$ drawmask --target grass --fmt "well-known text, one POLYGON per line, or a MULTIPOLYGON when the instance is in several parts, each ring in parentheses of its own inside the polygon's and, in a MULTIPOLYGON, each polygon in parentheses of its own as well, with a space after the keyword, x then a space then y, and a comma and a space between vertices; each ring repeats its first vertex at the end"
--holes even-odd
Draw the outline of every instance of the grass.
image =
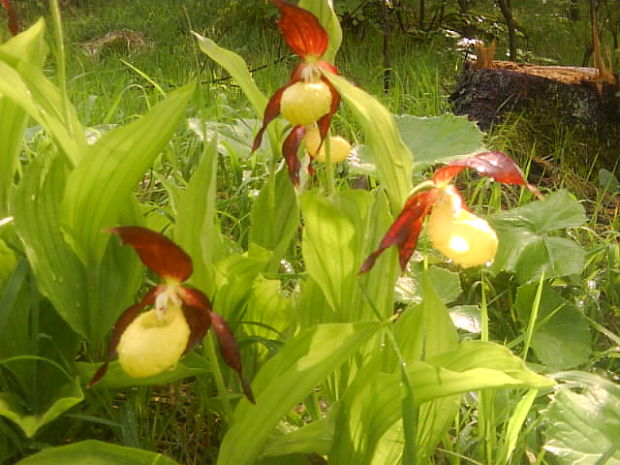
MULTIPOLYGON (((153 105, 165 93, 196 78, 203 85, 187 115, 224 123, 254 117, 243 95, 224 73, 199 52, 189 32, 194 29, 213 38, 221 45, 239 52, 252 68, 262 68, 254 73, 258 86, 268 95, 286 82, 292 59, 269 17, 259 15, 249 20, 223 2, 185 1, 182 9, 162 0, 143 2, 119 0, 69 7, 64 13, 69 59, 67 72, 69 99, 75 103, 82 122, 105 131, 105 125, 128 123, 153 105), (138 54, 121 49, 105 51, 97 62, 82 54, 78 44, 121 28, 143 33, 155 46, 138 54)), ((619 333, 620 297, 616 287, 620 265, 618 246, 620 219, 615 196, 595 188, 597 146, 577 145, 575 131, 560 125, 544 131, 524 116, 514 116, 488 134, 488 145, 516 156, 542 187, 567 187, 584 200, 591 219, 587 226, 572 232, 589 251, 584 275, 588 279, 554 283, 566 296, 583 303, 582 310, 595 328, 595 354, 589 368, 613 373, 618 371, 618 356, 610 347, 619 333), (574 163, 583 152, 595 153, 589 163, 574 163)), ((166 452, 185 465, 213 463, 222 431, 218 403, 201 393, 217 391, 205 377, 192 382, 180 382, 166 387, 142 388, 120 394, 117 398, 94 399, 87 411, 61 420, 68 430, 54 426, 36 440, 59 444, 59 438, 97 437, 130 446, 166 452)), ((382 37, 379 31, 371 30, 346 34, 338 64, 342 73, 379 98, 394 112, 425 116, 440 115, 448 110, 447 93, 459 70, 461 55, 447 48, 443 38, 421 45, 406 37, 393 39, 391 60, 393 83, 390 94, 383 94, 382 37)), ((246 248, 252 199, 268 175, 270 162, 232 147, 219 161, 218 182, 218 209, 223 230, 238 245, 246 248)), ((437 463, 485 463, 494 454, 487 442, 500 429, 499 441, 506 440, 510 411, 501 406, 517 404, 521 393, 489 395, 484 402, 486 425, 475 425, 479 407, 473 400, 464 406, 451 434, 437 455, 437 463)), ((149 224, 169 224, 174 213, 169 194, 185 186, 202 152, 202 144, 190 130, 180 130, 141 187, 140 198, 150 205, 149 224)), ((501 275, 491 284, 488 276, 462 274, 463 288, 468 290, 458 303, 473 304, 481 302, 483 284, 491 321, 490 337, 520 348, 523 329, 516 316, 509 317, 501 312, 515 300, 514 284, 501 275)), ((483 182, 473 188, 472 206, 488 214, 526 202, 516 190, 501 191, 483 182)), ((531 450, 530 442, 541 445, 536 433, 537 419, 528 417, 526 430, 517 440, 518 451, 531 450)), ((336 128, 354 137, 356 128, 348 125, 346 107, 336 119, 336 128)), ((553 50, 554 55, 573 63, 575 56, 566 57, 567 50, 553 50)), ((559 42, 548 40, 540 48, 546 54, 559 42)), ((544 451, 537 449, 533 453, 545 464, 544 451)), ((38 449, 39 444, 29 441, 24 448, 38 449)), ((45 72, 55 75, 53 60, 45 72)))

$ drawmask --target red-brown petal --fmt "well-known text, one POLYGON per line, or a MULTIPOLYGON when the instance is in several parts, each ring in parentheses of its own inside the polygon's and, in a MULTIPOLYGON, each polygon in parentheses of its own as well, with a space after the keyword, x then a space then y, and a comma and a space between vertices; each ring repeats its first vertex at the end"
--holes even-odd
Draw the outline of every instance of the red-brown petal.
POLYGON ((280 113, 280 104, 282 95, 287 88, 295 82, 291 81, 274 93, 268 102, 265 108, 262 125, 254 139, 252 147, 252 152, 256 151, 260 146, 263 135, 269 123, 275 119, 280 113))
POLYGON ((319 128, 319 132, 321 137, 321 144, 327 136, 331 122, 333 116, 337 110, 339 106, 341 99, 340 95, 330 82, 325 78, 323 76, 322 81, 326 83, 328 86, 332 95, 332 99, 329 112, 318 120, 317 124, 319 128))
POLYGON ((129 307, 121 314, 115 323, 113 329, 109 344, 105 362, 96 372, 92 379, 87 383, 87 387, 90 387, 97 383, 106 373, 110 361, 116 354, 116 349, 120 341, 121 336, 129 325, 134 321, 144 308, 154 304, 157 294, 162 291, 162 286, 160 285, 150 289, 140 302, 129 307))
POLYGON ((289 176, 293 185, 298 186, 299 184, 299 171, 301 164, 297 156, 299 148, 305 134, 305 127, 301 126, 295 126, 285 140, 282 147, 282 154, 288 167, 289 176))
POLYGON ((281 0, 269 0, 278 7, 282 15, 278 22, 278 25, 290 49, 297 55, 303 58, 308 56, 321 57, 327 49, 328 45, 328 35, 316 16, 308 11, 288 2, 281 0))
POLYGON ((9 30, 13 36, 17 35, 19 32, 19 21, 17 15, 13 9, 11 4, 10 4, 9 0, 1 0, 7 12, 8 20, 8 26, 9 30))
POLYGON ((243 377, 241 359, 237 344, 231 331, 225 320, 221 316, 214 312, 210 312, 213 329, 217 337, 221 354, 225 362, 238 373, 244 393, 250 402, 255 403, 255 400, 250 385, 243 377))
POLYGON ((209 314, 209 312, 203 309, 186 305, 182 305, 182 309, 183 313, 190 329, 190 336, 189 336, 185 352, 189 351, 192 347, 203 339, 207 332, 211 324, 211 320, 209 314))
POLYGON ((419 234, 425 217, 429 212, 437 196, 437 189, 428 190, 414 195, 408 199, 402 211, 390 227, 380 243, 378 248, 366 259, 361 268, 359 273, 364 273, 368 271, 373 267, 376 260, 384 250, 393 245, 398 245, 399 251, 399 259, 401 267, 404 270, 407 263, 416 247, 419 234))
POLYGON ((133 247, 139 255, 142 262, 149 268, 161 277, 165 279, 173 279, 177 281, 182 282, 189 278, 193 271, 192 261, 188 254, 172 241, 161 234, 145 228, 136 226, 125 226, 108 229, 108 231, 121 237, 123 244, 129 245, 133 247))
POLYGON ((513 184, 526 186, 531 192, 540 197, 542 196, 536 187, 527 183, 523 174, 520 169, 510 157, 503 153, 498 151, 490 151, 477 154, 471 157, 456 160, 437 170, 434 176, 434 182, 448 182, 466 168, 474 169, 479 175, 491 178, 498 182, 506 184, 513 184))

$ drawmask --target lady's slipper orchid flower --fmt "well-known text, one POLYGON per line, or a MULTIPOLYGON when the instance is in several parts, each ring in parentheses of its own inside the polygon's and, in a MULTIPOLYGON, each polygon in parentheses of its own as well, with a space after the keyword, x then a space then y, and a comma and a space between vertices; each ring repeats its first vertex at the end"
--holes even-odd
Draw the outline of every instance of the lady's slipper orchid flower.
POLYGON ((282 15, 277 23, 290 49, 304 61, 293 70, 289 83, 276 91, 267 104, 264 114, 263 123, 254 140, 252 150, 254 151, 260 146, 263 135, 269 123, 280 114, 292 124, 293 128, 283 143, 282 154, 287 164, 290 178, 294 185, 299 185, 300 162, 296 155, 308 127, 318 125, 321 143, 327 135, 332 117, 340 104, 340 95, 325 76, 325 72, 337 74, 337 69, 331 64, 321 59, 328 47, 328 34, 320 24, 318 18, 308 11, 283 0, 269 0, 278 7, 282 15))
POLYGON ((109 361, 117 354, 120 365, 129 376, 137 378, 151 376, 174 367, 184 353, 190 349, 205 336, 211 325, 216 334, 222 355, 226 363, 238 373, 246 397, 254 403, 251 387, 243 378, 240 355, 233 335, 224 319, 212 310, 210 301, 205 294, 198 290, 181 284, 191 276, 193 269, 192 260, 182 249, 165 236, 145 228, 133 226, 111 228, 109 232, 119 235, 123 243, 133 247, 145 265, 163 279, 163 283, 151 288, 140 302, 131 306, 122 313, 115 324, 108 349, 107 360, 97 371, 88 385, 92 386, 105 375, 109 361), (151 306, 152 310, 141 311, 151 306))
POLYGON ((412 195, 407 201, 403 209, 379 244, 379 248, 368 257, 361 268, 360 273, 368 272, 384 250, 393 245, 398 245, 400 266, 403 271, 415 249, 425 217, 429 215, 428 234, 433 246, 456 264, 466 267, 482 265, 494 259, 498 243, 496 234, 486 221, 476 216, 468 210, 456 188, 451 182, 456 175, 466 168, 473 169, 483 176, 491 178, 500 183, 523 185, 540 198, 540 193, 535 187, 527 183, 517 165, 506 155, 500 152, 493 151, 454 161, 436 171, 429 189, 412 195))

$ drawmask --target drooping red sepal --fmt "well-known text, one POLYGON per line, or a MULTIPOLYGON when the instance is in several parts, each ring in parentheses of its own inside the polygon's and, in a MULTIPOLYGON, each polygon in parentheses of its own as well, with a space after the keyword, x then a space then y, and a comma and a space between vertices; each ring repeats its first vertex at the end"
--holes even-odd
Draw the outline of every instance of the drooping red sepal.
POLYGON ((176 290, 183 303, 182 308, 184 315, 190 329, 190 334, 185 352, 192 348, 196 344, 203 339, 211 324, 210 312, 212 308, 211 303, 206 295, 197 289, 190 288, 185 286, 181 286, 176 290))
POLYGON ((448 182, 466 168, 472 169, 482 176, 489 177, 500 183, 520 185, 526 186, 530 191, 539 197, 543 197, 536 187, 527 183, 523 174, 520 169, 510 157, 503 153, 498 151, 490 151, 477 154, 471 157, 456 160, 437 170, 434 175, 433 179, 435 183, 442 182, 448 182))
POLYGON ((19 32, 19 21, 17 15, 13 9, 11 4, 10 4, 9 0, 0 0, 4 6, 7 12, 8 20, 8 26, 9 30, 13 36, 17 35, 19 32))
POLYGON ((140 302, 129 307, 120 315, 115 324, 112 333, 109 344, 105 362, 96 372, 92 379, 87 383, 87 387, 91 387, 98 382, 106 373, 110 360, 116 355, 116 351, 122 335, 126 329, 138 316, 145 307, 153 305, 157 295, 163 287, 159 285, 150 289, 140 302))
POLYGON ((326 78, 322 78, 322 81, 326 83, 331 93, 332 97, 329 112, 323 116, 317 121, 317 125, 319 129, 319 133, 321 138, 321 145, 327 136, 331 123, 332 118, 335 113, 338 109, 341 99, 340 95, 330 82, 326 78))
POLYGON ((328 35, 316 16, 308 11, 295 5, 282 0, 269 0, 278 7, 282 15, 278 22, 278 25, 290 49, 297 55, 303 58, 308 56, 321 57, 327 49, 329 40, 328 35))
POLYGON ((260 146, 263 135, 269 123, 275 119, 280 113, 280 104, 282 95, 287 88, 295 82, 291 81, 274 93, 268 102, 265 108, 262 125, 254 139, 252 147, 252 152, 256 151, 260 146))
POLYGON ((188 254, 172 241, 164 236, 146 228, 135 226, 126 226, 108 229, 108 231, 121 237, 123 244, 130 245, 135 249, 143 263, 161 277, 165 279, 173 279, 179 282, 187 280, 192 273, 193 268, 192 261, 188 254))
POLYGON ((425 216, 429 213, 437 196, 437 189, 432 189, 414 195, 409 198, 399 215, 390 227, 380 243, 378 249, 373 252, 365 261, 362 266, 359 273, 364 273, 368 271, 373 267, 376 260, 383 252, 384 250, 393 245, 397 245, 399 249, 399 260, 402 271, 404 270, 415 249, 425 216))
POLYGON ((226 321, 218 314, 214 312, 210 312, 213 329, 218 340, 221 354, 225 362, 238 373, 244 393, 250 402, 256 403, 249 383, 244 379, 242 371, 241 358, 236 341, 226 321))
POLYGON ((300 145, 305 135, 306 129, 302 126, 295 126, 286 138, 282 146, 282 153, 287 165, 290 179, 294 186, 299 186, 299 172, 301 164, 297 155, 300 145))

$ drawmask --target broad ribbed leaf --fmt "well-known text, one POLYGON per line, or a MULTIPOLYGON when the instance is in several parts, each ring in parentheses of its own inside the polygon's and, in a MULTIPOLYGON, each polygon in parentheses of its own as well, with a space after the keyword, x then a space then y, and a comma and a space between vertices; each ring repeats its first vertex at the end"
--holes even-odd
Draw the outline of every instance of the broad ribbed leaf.
POLYGON ((213 60, 226 69, 228 72, 241 88, 253 107, 257 114, 262 118, 265 107, 267 103, 267 99, 263 93, 259 90, 254 81, 243 58, 236 53, 218 46, 214 41, 199 34, 194 31, 193 35, 197 38, 200 49, 213 60))
POLYGON ((544 413, 547 427, 545 433, 547 440, 544 448, 553 453, 560 464, 565 465, 579 464, 588 465, 620 465, 620 387, 612 382, 593 374, 582 372, 567 372, 558 374, 556 379, 563 382, 552 397, 551 405, 544 413))
POLYGON ((206 145, 203 155, 185 191, 180 194, 177 204, 177 214, 174 235, 176 241, 194 260, 194 273, 192 277, 192 284, 212 296, 215 289, 212 265, 214 260, 218 258, 222 247, 221 233, 216 223, 216 180, 218 155, 217 150, 217 136, 214 136, 206 145))
POLYGON ((498 234, 499 246, 492 269, 495 273, 502 270, 515 272, 520 283, 537 279, 544 270, 545 277, 550 278, 580 273, 583 267, 585 256, 583 249, 575 242, 567 238, 552 236, 548 232, 581 226, 586 220, 584 209, 567 191, 562 190, 546 196, 544 200, 536 201, 500 214, 490 220, 498 234))
POLYGON ((100 263, 109 237, 103 230, 118 223, 120 213, 139 181, 168 141, 184 114, 186 106, 194 91, 195 85, 191 84, 176 91, 154 107, 144 116, 129 125, 107 132, 94 145, 90 146, 83 160, 69 176, 63 204, 63 217, 67 230, 67 235, 80 259, 91 267, 100 263))
POLYGON ((299 212, 295 191, 285 170, 279 170, 262 188, 252 207, 251 216, 251 225, 249 233, 249 241, 265 249, 273 251, 273 257, 270 267, 272 271, 277 271, 281 260, 289 246, 299 226, 299 212))
MULTIPOLYGON (((27 118, 27 112, 15 102, 0 93, 0 142, 0 166, 4 167, 0 171, 0 219, 8 215, 8 200, 15 169, 17 168, 18 156, 21 145, 23 133, 27 118)), ((18 57, 35 66, 40 67, 44 61, 47 51, 43 38, 43 22, 39 21, 25 32, 0 45, 0 51, 14 57, 18 57)))
POLYGON ((381 181, 388 194, 391 206, 394 211, 400 211, 411 189, 411 178, 413 157, 403 142, 397 130, 393 115, 375 98, 341 77, 331 74, 327 74, 328 79, 334 86, 351 109, 362 127, 366 143, 369 147, 381 181))
POLYGON ((21 461, 17 465, 48 465, 53 464, 76 465, 179 465, 177 462, 161 454, 149 451, 116 445, 106 443, 94 440, 87 440, 64 446, 48 448, 21 461))
MULTIPOLYGON (((199 375, 211 371, 211 368, 206 360, 195 352, 188 352, 173 369, 166 370, 156 375, 142 378, 133 378, 127 375, 120 365, 118 361, 114 360, 109 364, 106 374, 93 387, 93 389, 121 389, 134 386, 147 386, 160 385, 199 375)), ((76 362, 77 371, 84 383, 92 379, 94 375, 101 365, 101 363, 94 363, 76 362)))
POLYGON ((300 199, 305 224, 302 241, 302 252, 307 269, 310 275, 321 287, 336 316, 337 321, 355 321, 364 317, 360 311, 362 306, 357 275, 361 260, 360 252, 364 243, 364 232, 367 226, 368 212, 371 206, 372 198, 371 193, 360 191, 348 191, 329 198, 313 192, 307 192, 300 199))
POLYGON ((77 164, 85 152, 86 144, 83 126, 79 123, 76 112, 72 105, 62 98, 60 91, 43 73, 40 68, 46 48, 42 43, 44 28, 44 22, 40 20, 28 30, 0 47, 0 94, 14 103, 45 128, 48 133, 53 136, 72 164, 77 164), (33 51, 35 46, 39 47, 38 51, 33 51), (25 45, 31 40, 31 45, 25 45))
MULTIPOLYGON (((130 248, 122 247, 118 241, 109 244, 104 258, 98 267, 86 268, 65 241, 60 226, 60 209, 67 177, 66 161, 58 156, 49 160, 41 156, 30 164, 13 198, 15 225, 37 280, 39 290, 51 301, 58 312, 73 329, 92 342, 99 342, 111 328, 116 316, 131 303, 142 278, 142 268, 134 257, 135 253, 130 248)), ((130 199, 123 207, 122 217, 133 223, 137 221, 135 213, 130 210, 134 203, 130 199)))
POLYGON ((282 417, 339 366, 349 358, 361 345, 370 340, 380 328, 379 324, 371 323, 343 324, 323 324, 303 331, 284 345, 277 355, 268 361, 257 375, 252 384, 256 397, 256 405, 252 405, 247 400, 242 399, 235 411, 233 424, 226 434, 220 449, 217 465, 233 465, 254 463, 265 447, 269 436, 273 431, 282 417))
MULTIPOLYGON (((422 405, 430 401, 481 389, 496 388, 547 388, 553 385, 552 381, 530 371, 521 360, 504 347, 496 344, 477 341, 469 341, 460 345, 458 349, 429 359, 408 364, 407 370, 413 386, 416 405, 422 405)), ((401 419, 401 400, 402 390, 399 373, 376 373, 361 371, 357 382, 348 391, 343 400, 341 422, 335 424, 337 433, 334 437, 334 446, 330 454, 330 465, 347 465, 355 463, 369 463, 375 454, 379 439, 401 419)), ((420 433, 433 424, 419 424, 420 433)), ((434 438, 422 439, 420 443, 433 444, 434 438)), ((418 454, 426 455, 428 451, 419 450, 418 454)))

